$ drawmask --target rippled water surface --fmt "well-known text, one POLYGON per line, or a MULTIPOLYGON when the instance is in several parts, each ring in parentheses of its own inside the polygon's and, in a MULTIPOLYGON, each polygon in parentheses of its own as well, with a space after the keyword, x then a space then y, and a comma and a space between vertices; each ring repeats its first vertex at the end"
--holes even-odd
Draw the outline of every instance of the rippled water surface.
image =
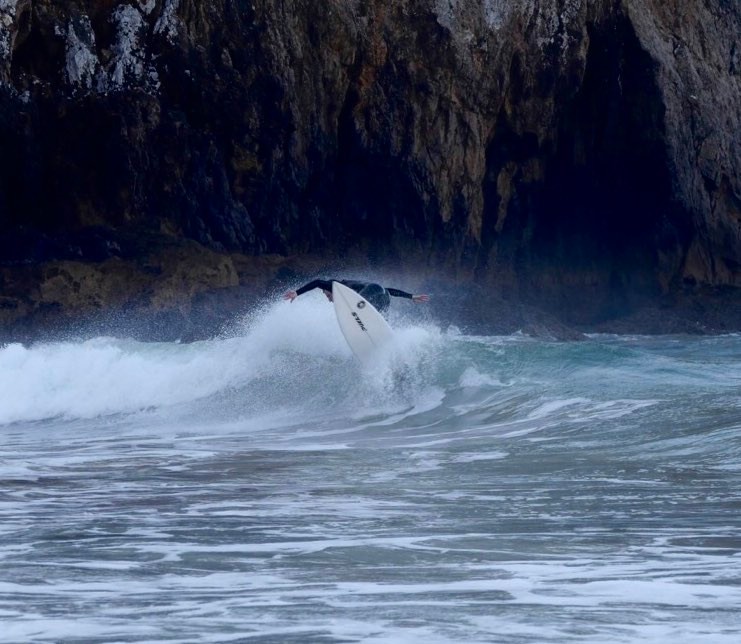
POLYGON ((193 344, 143 344, 109 338, 27 347, 12 345, 0 349, 0 642, 669 642, 741 642, 741 337, 691 338, 593 337, 584 342, 560 343, 517 337, 471 337, 397 317, 398 355, 369 373, 353 361, 328 307, 316 298, 268 309, 221 339, 193 344))

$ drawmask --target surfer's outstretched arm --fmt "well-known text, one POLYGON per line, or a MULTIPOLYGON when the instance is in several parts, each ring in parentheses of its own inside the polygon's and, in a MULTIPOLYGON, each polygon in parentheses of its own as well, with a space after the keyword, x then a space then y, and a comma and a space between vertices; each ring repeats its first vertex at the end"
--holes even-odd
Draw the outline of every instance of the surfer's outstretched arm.
POLYGON ((429 296, 425 294, 412 294, 398 289, 390 288, 386 288, 387 291, 391 296, 404 298, 408 299, 412 299, 416 303, 421 303, 429 301, 429 296))
POLYGON ((326 293, 331 293, 332 289, 332 280, 321 280, 317 279, 308 283, 296 290, 291 290, 284 294, 283 299, 288 300, 292 302, 296 297, 316 288, 320 288, 326 293))

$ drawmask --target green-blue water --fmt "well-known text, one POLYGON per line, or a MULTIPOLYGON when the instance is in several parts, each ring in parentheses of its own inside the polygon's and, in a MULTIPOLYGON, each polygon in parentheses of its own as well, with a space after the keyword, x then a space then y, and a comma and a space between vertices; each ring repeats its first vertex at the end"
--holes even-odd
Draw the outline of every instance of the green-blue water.
POLYGON ((7 642, 738 642, 741 630, 741 337, 594 337, 584 342, 560 343, 518 337, 471 337, 397 318, 398 354, 393 362, 367 374, 352 360, 327 306, 316 298, 275 306, 218 340, 192 344, 142 344, 105 337, 85 342, 0 348, 0 641, 7 642))

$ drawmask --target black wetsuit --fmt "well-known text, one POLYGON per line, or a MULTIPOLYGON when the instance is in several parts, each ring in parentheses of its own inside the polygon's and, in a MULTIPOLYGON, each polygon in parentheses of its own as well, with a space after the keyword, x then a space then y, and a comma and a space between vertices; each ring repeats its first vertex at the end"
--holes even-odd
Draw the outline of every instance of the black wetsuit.
POLYGON ((378 310, 382 312, 388 309, 390 302, 390 296, 412 299, 413 295, 402 290, 391 288, 385 288, 378 284, 351 280, 323 280, 317 279, 308 283, 296 290, 297 295, 301 295, 316 288, 320 288, 331 293, 332 289, 332 282, 336 281, 359 293, 367 300, 378 310))

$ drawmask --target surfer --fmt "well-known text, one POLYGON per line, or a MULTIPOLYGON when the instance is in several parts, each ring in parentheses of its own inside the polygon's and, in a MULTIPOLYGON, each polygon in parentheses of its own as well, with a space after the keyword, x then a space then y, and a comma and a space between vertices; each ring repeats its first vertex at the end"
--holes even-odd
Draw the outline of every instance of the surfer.
POLYGON ((318 288, 322 289, 328 300, 332 302, 332 282, 337 281, 357 292, 375 307, 379 312, 383 313, 389 308, 391 296, 409 299, 416 303, 421 303, 429 301, 429 296, 425 294, 413 294, 394 288, 386 288, 378 284, 351 280, 324 280, 316 279, 295 290, 288 291, 282 298, 291 302, 297 297, 311 290, 318 288))

